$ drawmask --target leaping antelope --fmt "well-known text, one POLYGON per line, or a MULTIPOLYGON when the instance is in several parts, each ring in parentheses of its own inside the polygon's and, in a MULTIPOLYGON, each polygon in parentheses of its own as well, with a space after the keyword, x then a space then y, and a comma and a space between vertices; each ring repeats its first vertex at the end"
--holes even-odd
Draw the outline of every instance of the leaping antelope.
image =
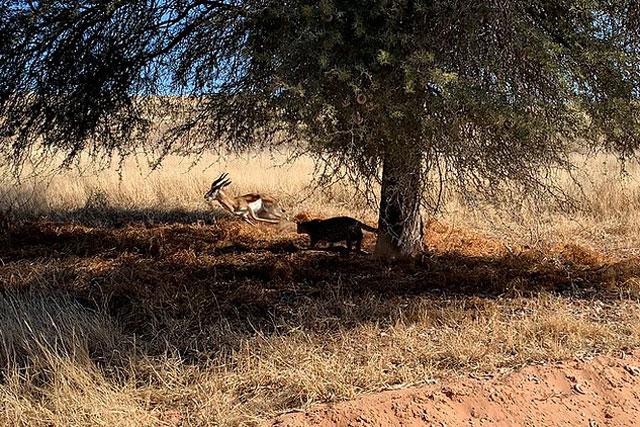
POLYGON ((271 198, 266 197, 256 193, 251 193, 235 197, 231 197, 224 193, 222 189, 231 184, 231 180, 227 179, 228 173, 224 173, 212 182, 210 190, 204 196, 205 200, 211 202, 215 200, 219 202, 223 207, 235 215, 240 216, 246 222, 252 225, 256 224, 251 220, 273 224, 279 223, 282 218, 284 211, 277 206, 277 201, 271 198))

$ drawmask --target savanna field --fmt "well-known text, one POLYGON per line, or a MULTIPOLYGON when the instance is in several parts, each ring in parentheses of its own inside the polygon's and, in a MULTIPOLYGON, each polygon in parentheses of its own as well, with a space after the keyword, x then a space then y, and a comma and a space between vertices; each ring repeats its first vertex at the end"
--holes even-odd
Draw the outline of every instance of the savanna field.
MULTIPOLYGON (((640 168, 629 163, 621 176, 618 163, 604 155, 577 158, 576 182, 561 177, 561 187, 577 201, 571 208, 551 200, 514 197, 507 204, 467 203, 455 192, 446 193, 442 214, 425 214, 425 255, 412 262, 383 262, 368 255, 344 256, 335 251, 306 251, 307 237, 296 233, 293 218, 300 213, 312 218, 348 214, 375 226, 377 213, 345 183, 318 189, 312 182, 313 162, 304 158, 286 163, 286 156, 261 154, 239 158, 168 159, 157 171, 148 170, 143 158, 127 160, 123 166, 98 167, 88 162, 60 173, 43 167, 25 169, 19 182, 5 172, 0 190, 0 203, 7 212, 0 238, 0 423, 4 425, 262 425, 282 413, 308 408, 317 403, 342 401, 373 392, 432 383, 443 379, 515 370, 528 365, 632 351, 640 346, 640 168), (216 204, 209 207, 202 197, 214 177, 229 171, 232 195, 255 191, 278 197, 290 220, 278 225, 250 226, 227 214, 216 204)), ((366 233, 364 247, 371 253, 376 237, 366 233)))

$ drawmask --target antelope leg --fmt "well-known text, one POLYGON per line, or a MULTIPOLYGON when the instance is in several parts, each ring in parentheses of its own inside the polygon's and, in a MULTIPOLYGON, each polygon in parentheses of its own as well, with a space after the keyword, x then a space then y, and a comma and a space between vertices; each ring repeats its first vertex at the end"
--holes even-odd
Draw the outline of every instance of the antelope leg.
POLYGON ((262 218, 256 215, 254 211, 250 209, 249 212, 249 216, 254 220, 267 223, 274 224, 278 224, 279 222, 278 220, 274 220, 262 218))

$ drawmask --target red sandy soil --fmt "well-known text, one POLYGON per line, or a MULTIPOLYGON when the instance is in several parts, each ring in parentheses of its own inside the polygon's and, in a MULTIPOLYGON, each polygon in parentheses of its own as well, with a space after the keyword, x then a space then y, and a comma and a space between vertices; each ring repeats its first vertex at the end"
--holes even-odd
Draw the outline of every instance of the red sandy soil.
POLYGON ((640 351, 620 358, 604 356, 588 361, 574 361, 556 365, 530 366, 518 372, 499 377, 471 378, 459 379, 419 388, 391 391, 361 397, 356 400, 312 408, 308 412, 287 414, 271 422, 274 427, 325 426, 580 426, 590 427, 601 426, 640 426, 640 351))

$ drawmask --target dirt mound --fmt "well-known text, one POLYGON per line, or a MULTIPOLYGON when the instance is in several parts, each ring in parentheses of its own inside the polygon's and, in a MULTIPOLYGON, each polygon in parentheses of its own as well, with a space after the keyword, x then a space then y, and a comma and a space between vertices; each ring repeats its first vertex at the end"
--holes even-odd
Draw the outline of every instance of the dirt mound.
POLYGON ((510 426, 517 425, 530 426, 549 425, 584 426, 635 426, 640 417, 640 351, 622 358, 599 357, 587 362, 576 361, 557 365, 528 367, 516 373, 499 377, 469 378, 418 388, 385 392, 360 398, 352 401, 318 407, 304 413, 286 414, 273 421, 271 425, 280 427, 317 426, 421 426, 425 425, 442 426, 510 426))

